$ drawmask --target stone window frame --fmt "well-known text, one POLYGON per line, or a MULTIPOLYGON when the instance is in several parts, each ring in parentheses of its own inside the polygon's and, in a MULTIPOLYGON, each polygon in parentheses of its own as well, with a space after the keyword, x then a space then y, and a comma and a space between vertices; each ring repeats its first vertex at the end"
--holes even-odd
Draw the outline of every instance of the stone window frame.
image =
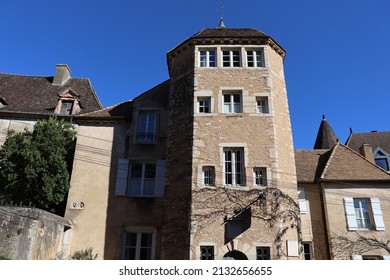
POLYGON ((218 67, 218 61, 219 63, 218 55, 218 51, 217 47, 205 47, 201 46, 203 47, 199 47, 197 51, 198 57, 198 64, 197 64, 199 68, 214 68, 218 67), (205 65, 202 65, 202 52, 206 52, 205 55, 206 58, 205 65), (214 65, 211 65, 212 60, 211 62, 210 58, 212 57, 212 52, 214 52, 214 56, 215 62, 214 60, 214 65))
POLYGON ((243 114, 244 112, 244 101, 243 103, 244 97, 244 91, 241 89, 228 89, 224 88, 220 90, 220 112, 227 115, 232 115, 243 114), (235 111, 234 95, 239 95, 240 100, 239 103, 239 112, 235 111), (226 96, 229 95, 230 97, 229 103, 231 107, 231 111, 225 111, 225 96, 226 96))
POLYGON ((265 47, 253 46, 251 47, 245 47, 245 54, 246 62, 245 64, 247 68, 266 68, 265 51, 265 47), (253 66, 248 65, 250 64, 249 59, 249 58, 252 57, 253 57, 253 66), (259 54, 261 57, 260 62, 258 59, 259 54), (252 52, 252 54, 248 53, 251 52, 252 52))
POLYGON ((221 143, 219 144, 220 154, 220 165, 222 172, 222 185, 225 187, 242 190, 249 190, 249 187, 246 180, 247 180, 247 164, 249 163, 248 158, 248 147, 246 143, 221 143), (244 158, 243 159, 243 165, 242 169, 243 177, 243 185, 230 184, 226 184, 225 179, 225 150, 230 148, 231 149, 236 149, 241 148, 243 151, 244 158))
POLYGON ((253 169, 253 184, 254 188, 263 189, 269 186, 270 184, 269 185, 270 168, 269 168, 265 166, 254 166, 253 169), (263 171, 265 174, 265 184, 257 184, 257 176, 256 171, 263 171))
POLYGON ((239 45, 240 46, 234 45, 230 45, 226 46, 221 46, 219 54, 220 60, 218 61, 221 61, 220 67, 225 68, 242 68, 243 66, 243 59, 242 57, 243 47, 239 45), (225 66, 225 62, 229 64, 229 66, 225 66), (234 59, 238 57, 238 61, 234 59), (235 52, 239 52, 236 55, 235 52), (238 65, 235 64, 238 62, 238 65), (224 59, 227 58, 229 59, 224 59))
POLYGON ((196 246, 196 258, 197 260, 201 260, 202 254, 201 256, 201 251, 202 247, 213 247, 214 251, 214 255, 213 258, 215 261, 217 254, 218 256, 218 247, 216 243, 212 242, 202 241, 204 242, 200 242, 199 245, 196 246))
POLYGON ((203 90, 201 91, 195 91, 194 96, 194 107, 193 109, 195 113, 194 115, 197 116, 208 116, 215 115, 214 110, 215 99, 213 93, 213 91, 209 90, 203 90), (208 113, 200 112, 199 109, 199 101, 202 100, 206 100, 204 99, 209 99, 210 102, 209 107, 210 111, 208 113))

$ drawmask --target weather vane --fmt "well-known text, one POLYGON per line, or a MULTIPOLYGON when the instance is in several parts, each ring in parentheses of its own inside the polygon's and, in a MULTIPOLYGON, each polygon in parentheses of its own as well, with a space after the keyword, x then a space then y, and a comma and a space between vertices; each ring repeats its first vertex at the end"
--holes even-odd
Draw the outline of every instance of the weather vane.
POLYGON ((220 3, 219 14, 220 12, 220 22, 218 28, 223 28, 225 27, 223 19, 223 15, 224 11, 223 1, 221 0, 220 3))

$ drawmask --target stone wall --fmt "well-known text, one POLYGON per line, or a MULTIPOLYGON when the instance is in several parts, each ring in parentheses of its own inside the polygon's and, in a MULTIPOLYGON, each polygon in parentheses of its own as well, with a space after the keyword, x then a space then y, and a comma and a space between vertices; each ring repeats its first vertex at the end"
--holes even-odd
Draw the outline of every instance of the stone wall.
POLYGON ((60 217, 48 212, 38 209, 32 208, 14 207, 0 206, 0 256, 10 259, 17 260, 40 260, 55 259, 57 253, 62 250, 62 243, 64 232, 64 228, 68 228, 72 225, 67 219, 60 217))

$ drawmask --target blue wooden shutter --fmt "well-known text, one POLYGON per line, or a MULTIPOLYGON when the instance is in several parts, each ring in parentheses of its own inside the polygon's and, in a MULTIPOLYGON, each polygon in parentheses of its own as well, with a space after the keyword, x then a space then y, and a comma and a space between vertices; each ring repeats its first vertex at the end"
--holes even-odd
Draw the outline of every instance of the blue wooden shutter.
POLYGON ((166 164, 166 160, 158 160, 156 164, 156 178, 155 187, 156 185, 155 194, 157 196, 162 197, 164 196, 165 186, 165 182, 166 164))
POLYGON ((117 173, 115 195, 120 196, 125 196, 126 194, 127 183, 128 171, 129 160, 125 158, 119 158, 118 160, 117 173))
POLYGON ((346 214, 347 226, 348 230, 357 230, 357 225, 355 211, 354 205, 353 198, 344 198, 344 203, 346 214))
POLYGON ((371 200, 371 204, 376 230, 380 231, 384 231, 385 229, 384 221, 383 220, 382 213, 379 200, 380 199, 372 197, 374 198, 369 199, 371 200))

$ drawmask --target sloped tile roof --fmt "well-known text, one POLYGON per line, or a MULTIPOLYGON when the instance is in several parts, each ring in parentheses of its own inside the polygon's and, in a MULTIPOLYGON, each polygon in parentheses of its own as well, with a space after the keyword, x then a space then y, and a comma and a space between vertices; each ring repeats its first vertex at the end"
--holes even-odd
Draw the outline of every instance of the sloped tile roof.
POLYGON ((297 177, 297 182, 315 182, 320 176, 322 172, 329 157, 330 153, 329 149, 317 149, 315 150, 295 150, 295 158, 297 177))
POLYGON ((261 38, 261 37, 265 38, 269 38, 270 36, 256 29, 250 28, 206 28, 192 36, 194 37, 192 38, 261 38))
POLYGON ((347 146, 352 149, 358 152, 359 152, 359 148, 364 144, 370 144, 372 148, 373 152, 376 148, 380 147, 386 151, 386 152, 390 153, 390 131, 379 132, 373 131, 374 132, 356 133, 351 133, 346 143, 347 146))
POLYGON ((359 154, 341 143, 337 143, 332 149, 328 150, 321 149, 311 150, 295 150, 295 156, 297 179, 299 183, 313 183, 317 181, 326 180, 351 181, 390 181, 390 174, 380 168, 367 160, 359 154))
POLYGON ((366 159, 356 152, 341 143, 337 143, 334 147, 325 167, 321 175, 321 180, 333 180, 358 181, 362 180, 363 181, 367 180, 369 181, 390 180, 390 174, 386 172, 377 166, 366 159))
POLYGON ((6 106, 0 108, 0 111, 31 113, 52 113, 55 107, 57 106, 60 94, 70 89, 79 96, 81 108, 80 114, 100 110, 102 107, 100 102, 93 89, 89 79, 83 78, 70 78, 63 86, 53 85, 52 86, 53 76, 46 77, 40 76, 31 76, 10 74, 0 73, 0 98, 6 101, 6 106))
POLYGON ((81 117, 91 117, 99 118, 120 117, 130 117, 131 107, 132 100, 129 100, 116 105, 110 106, 97 111, 95 111, 79 115, 81 117))

